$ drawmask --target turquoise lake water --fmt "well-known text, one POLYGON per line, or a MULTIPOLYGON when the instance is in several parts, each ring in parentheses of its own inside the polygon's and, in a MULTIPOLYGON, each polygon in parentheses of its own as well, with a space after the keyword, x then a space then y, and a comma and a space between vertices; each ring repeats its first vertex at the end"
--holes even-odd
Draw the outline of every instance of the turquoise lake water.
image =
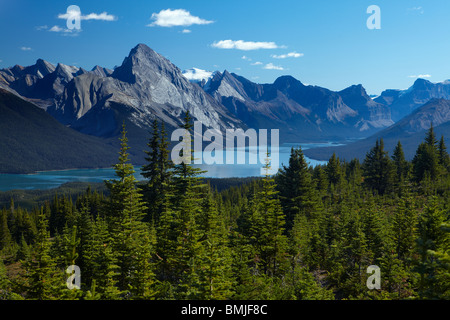
MULTIPOLYGON (((34 174, 0 174, 0 191, 4 191, 16 189, 48 189, 55 188, 67 182, 102 182, 102 181, 115 178, 115 171, 111 168, 105 168, 103 169, 78 169, 68 170, 39 172, 34 174)), ((195 165, 195 166, 207 171, 203 176, 217 178, 242 177, 260 176, 260 170, 264 165, 263 163, 253 164, 249 164, 247 160, 245 164, 233 164, 195 165)), ((283 164, 287 165, 289 159, 291 147, 296 147, 301 146, 303 150, 316 147, 337 145, 336 143, 330 142, 326 143, 282 144, 279 148, 279 158, 280 166, 283 164)), ((327 163, 324 161, 318 161, 306 158, 309 164, 314 165, 327 163)), ((135 177, 139 180, 144 180, 140 173, 140 168, 136 167, 136 172, 135 177)), ((248 147, 245 151, 246 160, 249 159, 249 152, 248 147)))

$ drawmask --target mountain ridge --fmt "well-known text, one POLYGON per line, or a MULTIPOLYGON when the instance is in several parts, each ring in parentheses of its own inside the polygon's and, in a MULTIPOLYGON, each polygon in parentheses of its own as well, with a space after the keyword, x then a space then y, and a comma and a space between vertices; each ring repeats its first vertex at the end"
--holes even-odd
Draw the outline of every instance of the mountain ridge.
MULTIPOLYGON (((61 123, 83 134, 106 139, 118 139, 122 122, 127 124, 130 144, 138 153, 145 149, 151 124, 155 118, 164 122, 169 133, 183 123, 183 114, 188 110, 194 120, 201 121, 205 127, 223 130, 233 128, 280 129, 280 142, 314 142, 329 141, 342 142, 351 138, 364 139, 393 126, 392 112, 397 113, 402 108, 410 113, 420 108, 419 103, 428 102, 435 97, 440 98, 450 96, 450 82, 435 84, 419 78, 408 90, 387 89, 378 97, 370 98, 362 84, 356 84, 336 92, 319 86, 307 85, 290 75, 279 76, 273 83, 258 84, 227 70, 213 72, 201 81, 190 79, 173 63, 146 45, 141 43, 132 48, 121 64, 112 70, 96 65, 90 71, 60 63, 54 65, 39 58, 33 66, 23 67, 18 65, 0 70, 0 86, 43 109, 61 123)), ((423 129, 427 120, 422 116, 423 121, 415 124, 423 129)), ((436 110, 428 109, 430 115, 436 110)))
POLYGON ((350 160, 356 158, 363 160, 366 154, 375 144, 376 140, 382 138, 384 142, 385 148, 391 156, 398 141, 402 143, 406 159, 411 160, 416 152, 417 147, 423 140, 426 131, 432 124, 438 138, 442 135, 447 138, 450 131, 450 100, 436 98, 429 101, 393 125, 376 133, 371 136, 344 146, 309 149, 304 151, 305 155, 316 160, 328 160, 334 152, 342 159, 350 160))
MULTIPOLYGON (((175 128, 181 124, 182 114, 188 109, 194 119, 201 121, 206 127, 222 129, 244 127, 261 128, 279 128, 281 132, 281 139, 286 141, 305 140, 344 139, 347 135, 366 136, 372 132, 389 125, 389 112, 372 101, 363 90, 366 105, 350 106, 340 97, 342 93, 315 86, 306 86, 292 76, 281 76, 271 84, 257 84, 226 70, 222 72, 213 72, 207 81, 189 81, 178 67, 146 45, 141 43, 133 47, 120 65, 111 70, 97 66, 90 71, 61 64, 54 66, 50 64, 46 75, 38 78, 28 86, 20 87, 16 92, 43 108, 62 123, 87 134, 104 137, 110 137, 117 133, 118 124, 126 117, 132 124, 145 130, 149 128, 152 120, 156 118, 162 120, 171 128, 175 128), (369 109, 368 104, 378 106, 377 111, 355 110, 359 108, 369 109), (115 119, 108 122, 103 119, 115 119)), ((0 75, 9 73, 19 75, 24 73, 24 68, 14 67, 13 70, 0 70, 0 75)), ((9 78, 9 83, 24 81, 17 77, 13 79, 9 78)), ((14 85, 10 85, 9 89, 14 89, 14 85)))

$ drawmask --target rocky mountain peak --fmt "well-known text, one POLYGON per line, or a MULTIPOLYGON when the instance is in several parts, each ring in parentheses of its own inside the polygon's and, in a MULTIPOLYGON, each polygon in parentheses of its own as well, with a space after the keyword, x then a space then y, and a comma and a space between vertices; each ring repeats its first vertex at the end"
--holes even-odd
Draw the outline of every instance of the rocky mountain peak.
POLYGON ((55 71, 55 66, 52 64, 42 59, 38 59, 36 62, 35 67, 38 72, 44 77, 48 74, 49 74, 55 71))
POLYGON ((102 67, 98 65, 96 65, 96 66, 92 68, 90 72, 96 74, 97 76, 104 77, 110 76, 113 72, 112 70, 102 67))
POLYGON ((370 97, 368 96, 366 91, 362 84, 357 84, 359 85, 353 85, 341 91, 340 92, 341 95, 355 95, 364 97, 370 99, 370 97))
POLYGON ((274 83, 275 87, 279 88, 280 89, 287 89, 291 87, 301 87, 305 86, 300 82, 302 81, 298 80, 291 76, 285 75, 287 76, 281 76, 276 79, 274 83))
POLYGON ((413 87, 414 89, 425 90, 429 89, 433 84, 429 81, 422 78, 419 78, 414 82, 413 87))
POLYGON ((135 83, 152 82, 156 82, 162 76, 168 76, 173 80, 182 76, 182 72, 167 59, 144 44, 139 44, 131 50, 128 56, 124 60, 121 66, 117 67, 113 72, 112 77, 131 84, 135 83))

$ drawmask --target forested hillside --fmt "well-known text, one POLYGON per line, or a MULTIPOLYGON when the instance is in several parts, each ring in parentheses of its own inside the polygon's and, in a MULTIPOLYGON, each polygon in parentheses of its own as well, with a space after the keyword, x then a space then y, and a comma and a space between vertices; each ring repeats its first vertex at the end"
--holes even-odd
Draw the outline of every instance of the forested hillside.
POLYGON ((41 170, 53 170, 83 167, 87 168, 110 167, 115 160, 115 141, 109 141, 82 134, 61 124, 43 110, 7 91, 0 88, 0 148, 1 152, 0 159, 0 173, 30 173, 41 170))
MULTIPOLYGON (((148 179, 144 185, 138 185, 133 176, 125 125, 122 132, 120 154, 115 168, 117 179, 105 182, 107 195, 90 189, 74 199, 62 194, 56 195, 41 206, 28 211, 12 203, 0 211, 0 299, 200 299, 204 300, 245 299, 311 300, 372 299, 450 299, 449 257, 450 233, 450 162, 444 139, 435 136, 433 128, 429 129, 413 160, 406 162, 400 141, 391 156, 385 151, 383 140, 379 140, 367 153, 365 160, 345 162, 333 155, 325 166, 308 167, 301 149, 292 149, 289 164, 281 169, 277 175, 256 179, 228 188, 214 189, 199 177, 200 172, 188 164, 173 165, 169 160, 168 140, 163 126, 155 122, 149 141, 143 175, 148 179), (68 290, 65 270, 72 265, 79 266, 81 274, 81 285, 79 289, 68 290), (370 290, 365 283, 370 275, 366 270, 371 265, 379 266, 381 274, 381 288, 370 290)), ((184 128, 191 129, 190 117, 186 115, 184 128)))

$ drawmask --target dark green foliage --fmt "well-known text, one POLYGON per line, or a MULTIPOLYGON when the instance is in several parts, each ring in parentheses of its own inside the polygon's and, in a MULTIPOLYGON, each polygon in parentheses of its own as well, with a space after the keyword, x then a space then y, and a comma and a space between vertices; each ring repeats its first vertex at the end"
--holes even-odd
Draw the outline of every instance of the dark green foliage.
POLYGON ((301 148, 296 149, 292 148, 288 167, 284 166, 281 168, 279 173, 276 177, 276 183, 279 194, 281 205, 286 216, 286 229, 288 230, 292 228, 295 216, 298 214, 309 216, 313 214, 316 197, 314 185, 312 183, 312 178, 302 151, 301 148))
MULTIPOLYGON (((292 149, 290 161, 276 175, 245 179, 205 179, 199 177, 200 171, 192 166, 192 156, 186 154, 187 161, 173 166, 169 162, 164 130, 155 123, 149 142, 145 172, 147 180, 139 183, 134 179, 125 125, 123 129, 115 180, 106 181, 104 187, 81 185, 40 193, 4 192, 0 214, 0 299, 200 299, 204 300, 297 299, 450 299, 449 256, 450 181, 447 162, 448 156, 443 137, 438 143, 431 128, 425 140, 418 148, 414 162, 405 161, 402 145, 399 141, 390 160, 381 140, 369 151, 363 165, 356 158, 347 163, 332 155, 327 165, 308 168, 301 149, 292 149), (67 275, 64 271, 71 263, 81 268, 81 289, 69 290, 66 286, 67 275), (381 289, 371 290, 367 288, 367 267, 377 265, 381 273, 381 289), (17 203, 23 195, 35 203, 26 209, 17 203)), ((182 127, 190 132, 192 125, 188 112, 182 127)))
POLYGON ((442 246, 445 235, 444 231, 441 227, 444 222, 445 218, 444 212, 439 207, 437 203, 437 199, 433 198, 425 208, 424 212, 420 215, 418 225, 417 252, 419 254, 419 258, 416 264, 416 270, 420 277, 419 282, 418 293, 420 298, 427 298, 432 299, 439 298, 435 289, 438 284, 438 280, 436 276, 437 262, 436 256, 431 253, 438 250, 442 246))
POLYGON ((148 211, 146 221, 151 221, 156 225, 163 210, 164 204, 165 194, 170 191, 167 189, 170 187, 169 182, 171 178, 173 164, 169 159, 168 141, 166 135, 164 123, 161 123, 161 130, 156 119, 153 124, 153 129, 150 141, 148 142, 149 151, 145 151, 147 155, 146 160, 147 164, 142 167, 142 176, 147 179, 147 183, 144 186, 143 191, 144 199, 148 205, 148 211))
POLYGON ((427 178, 432 180, 436 180, 441 168, 440 167, 440 162, 445 163, 445 143, 443 139, 440 144, 441 148, 440 150, 434 132, 432 124, 426 134, 425 141, 420 144, 412 161, 413 169, 413 174, 416 181, 420 182, 427 178))
POLYGON ((445 170, 450 171, 450 157, 448 153, 447 152, 447 148, 445 144, 444 137, 445 136, 441 136, 441 138, 439 142, 438 151, 438 157, 439 163, 443 168, 445 170))
POLYGON ((406 180, 408 176, 409 172, 409 163, 406 161, 402 145, 400 141, 399 141, 394 150, 392 158, 394 162, 395 169, 396 175, 395 174, 395 179, 397 183, 400 183, 406 180))
POLYGON ((382 195, 392 190, 393 180, 393 167, 390 159, 387 153, 384 149, 384 143, 382 139, 377 140, 375 147, 370 150, 367 154, 363 164, 364 174, 365 178, 364 181, 367 185, 370 188, 382 195))

